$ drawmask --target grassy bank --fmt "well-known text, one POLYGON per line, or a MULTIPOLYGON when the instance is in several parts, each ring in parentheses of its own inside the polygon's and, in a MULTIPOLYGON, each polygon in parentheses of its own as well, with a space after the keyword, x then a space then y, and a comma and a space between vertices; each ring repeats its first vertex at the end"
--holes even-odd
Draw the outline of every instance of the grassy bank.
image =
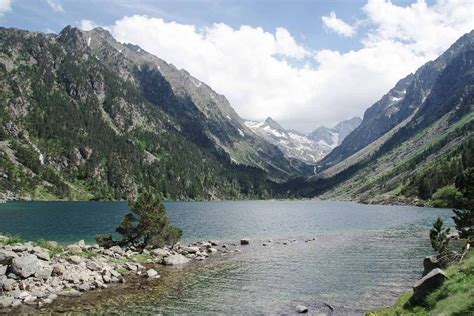
POLYGON ((387 316, 392 315, 474 315, 474 251, 471 251, 468 258, 448 268, 446 271, 448 278, 441 286, 430 294, 426 299, 423 305, 411 305, 409 301, 413 292, 407 292, 401 295, 397 301, 392 307, 384 308, 374 312, 367 313, 367 315, 387 316))

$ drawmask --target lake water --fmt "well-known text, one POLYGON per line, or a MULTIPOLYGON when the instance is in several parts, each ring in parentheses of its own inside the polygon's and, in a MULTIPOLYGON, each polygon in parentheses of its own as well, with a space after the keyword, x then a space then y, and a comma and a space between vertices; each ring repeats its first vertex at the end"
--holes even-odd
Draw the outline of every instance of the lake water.
MULTIPOLYGON (((87 311, 129 313, 187 313, 270 314, 293 313, 295 304, 305 304, 311 311, 329 312, 324 303, 332 305, 338 314, 360 314, 367 310, 391 304, 401 292, 409 289, 421 273, 423 257, 432 253, 427 233, 432 223, 439 215, 450 225, 451 210, 413 207, 364 205, 348 202, 302 201, 239 201, 235 202, 167 202, 166 206, 172 223, 183 228, 185 241, 216 239, 235 242, 244 237, 251 238, 251 245, 240 247, 242 251, 180 269, 162 268, 162 279, 144 286, 131 283, 128 287, 113 289, 100 295, 92 293, 80 300, 93 300, 97 303, 88 306, 87 311), (272 238, 271 246, 263 247, 261 243, 272 238), (293 239, 297 241, 285 246, 280 242, 293 239), (317 239, 308 243, 305 239, 317 239)), ((112 232, 128 209, 126 202, 13 202, 0 205, 0 232, 19 233, 26 239, 51 239, 63 242, 74 242, 81 239, 92 242, 96 233, 112 232)), ((74 305, 74 300, 67 300, 52 308, 57 311, 74 305)))

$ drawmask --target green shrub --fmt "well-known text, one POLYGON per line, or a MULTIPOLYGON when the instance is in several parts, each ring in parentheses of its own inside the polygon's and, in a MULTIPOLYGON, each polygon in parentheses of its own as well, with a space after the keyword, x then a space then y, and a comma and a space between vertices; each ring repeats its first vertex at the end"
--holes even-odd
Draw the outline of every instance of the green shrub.
POLYGON ((433 194, 432 199, 430 204, 435 207, 445 207, 443 208, 452 207, 458 207, 462 203, 463 195, 454 185, 448 185, 439 189, 433 194))

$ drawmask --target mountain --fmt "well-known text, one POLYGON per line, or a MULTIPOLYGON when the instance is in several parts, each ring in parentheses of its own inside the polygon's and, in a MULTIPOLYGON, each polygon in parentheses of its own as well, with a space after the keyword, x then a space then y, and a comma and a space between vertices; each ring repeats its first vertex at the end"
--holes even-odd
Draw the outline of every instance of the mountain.
POLYGON ((271 143, 279 147, 282 152, 288 157, 309 164, 314 164, 320 160, 326 155, 330 148, 321 146, 316 142, 309 139, 303 134, 291 130, 286 130, 271 118, 268 118, 263 122, 246 121, 245 124, 258 135, 259 135, 271 143))
POLYGON ((307 135, 308 138, 317 142, 321 145, 333 149, 341 144, 344 139, 355 129, 361 124, 362 120, 358 117, 354 117, 354 118, 340 122, 334 127, 330 128, 323 126, 318 127, 307 135))
POLYGON ((317 196, 324 198, 357 200, 367 202, 406 202, 425 203, 429 200, 450 194, 454 194, 453 183, 474 167, 474 30, 463 36, 438 58, 425 64, 414 73, 401 80, 384 96, 366 111, 362 123, 346 139, 318 164, 318 174, 310 180, 293 180, 279 186, 282 192, 293 191, 294 195, 317 196))
POLYGON ((258 135, 264 138, 269 142, 279 147, 280 149, 287 157, 295 159, 311 165, 314 165, 324 157, 342 141, 351 131, 357 127, 360 122, 360 118, 355 118, 338 123, 334 128, 320 127, 309 134, 305 134, 292 130, 286 130, 270 117, 263 122, 247 121, 244 123, 258 135))
POLYGON ((0 28, 0 195, 10 197, 54 199, 59 198, 90 199, 125 198, 136 195, 138 191, 148 189, 161 192, 168 198, 179 199, 264 197, 269 195, 270 179, 279 181, 311 173, 313 168, 298 161, 287 159, 279 149, 251 131, 223 97, 185 71, 177 68, 133 45, 117 43, 107 31, 99 28, 88 32, 67 26, 59 35, 0 28))

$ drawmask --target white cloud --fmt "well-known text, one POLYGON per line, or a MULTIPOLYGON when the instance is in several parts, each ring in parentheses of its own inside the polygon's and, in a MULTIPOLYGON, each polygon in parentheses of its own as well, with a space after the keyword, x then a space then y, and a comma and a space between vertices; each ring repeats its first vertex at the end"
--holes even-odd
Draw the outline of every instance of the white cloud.
POLYGON ((331 12, 329 16, 322 16, 321 19, 325 27, 343 36, 350 37, 354 36, 356 33, 356 27, 352 26, 349 24, 338 18, 337 17, 335 11, 331 12))
POLYGON ((6 12, 11 10, 11 0, 0 0, 0 16, 1 16, 6 12))
MULTIPOLYGON (((302 45, 284 28, 278 28, 272 32, 259 28, 243 25, 236 29, 220 22, 201 29, 193 25, 166 21, 162 19, 143 16, 124 17, 108 28, 120 42, 131 42, 167 61, 187 70, 192 74, 226 96, 239 114, 244 118, 260 120, 270 116, 282 123, 285 127, 308 131, 321 124, 330 125, 340 120, 363 114, 364 110, 376 101, 399 80, 449 47, 458 37, 474 28, 474 20, 471 15, 474 9, 473 2, 439 0, 435 5, 429 6, 423 0, 404 8, 383 0, 369 0, 364 9, 369 29, 361 38, 362 48, 344 53, 330 50, 312 51, 302 45), (309 57, 314 60, 317 66, 307 63, 309 57)), ((83 22, 83 28, 89 28, 95 24, 83 22)))
POLYGON ((94 22, 90 20, 84 19, 82 20, 81 20, 78 27, 82 30, 87 31, 91 30, 97 27, 98 25, 94 22))
POLYGON ((46 0, 49 6, 56 12, 64 12, 64 10, 59 0, 46 0))

